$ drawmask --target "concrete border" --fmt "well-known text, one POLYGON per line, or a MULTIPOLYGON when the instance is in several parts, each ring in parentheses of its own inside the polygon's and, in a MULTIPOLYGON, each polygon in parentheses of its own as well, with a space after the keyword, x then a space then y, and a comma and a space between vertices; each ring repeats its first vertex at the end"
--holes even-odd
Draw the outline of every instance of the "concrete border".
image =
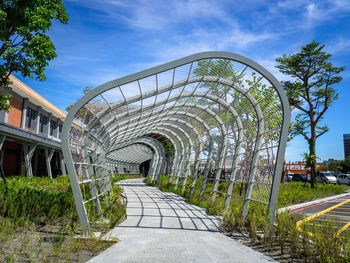
POLYGON ((309 206, 315 204, 323 202, 325 202, 340 198, 350 195, 350 190, 347 190, 345 193, 337 195, 327 197, 314 200, 307 202, 289 206, 287 207, 280 208, 277 212, 280 213, 288 211, 290 211, 298 209, 309 206))

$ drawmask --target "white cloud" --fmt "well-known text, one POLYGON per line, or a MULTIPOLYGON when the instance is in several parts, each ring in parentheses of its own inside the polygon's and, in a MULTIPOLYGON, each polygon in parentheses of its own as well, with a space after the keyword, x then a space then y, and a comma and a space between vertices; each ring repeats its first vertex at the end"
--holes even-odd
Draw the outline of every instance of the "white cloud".
POLYGON ((328 21, 332 20, 335 21, 341 17, 348 16, 348 12, 350 11, 350 0, 325 0, 321 1, 311 0, 283 0, 285 1, 280 1, 275 4, 271 3, 268 8, 269 12, 261 19, 265 22, 267 21, 271 23, 278 21, 276 25, 286 32, 294 32, 307 31, 311 32, 314 28, 323 25, 328 21))
POLYGON ((228 15, 220 2, 216 2, 214 5, 212 1, 204 0, 180 0, 176 1, 144 0, 139 0, 124 2, 109 0, 81 1, 83 0, 68 0, 103 12, 105 17, 109 19, 112 22, 120 22, 121 20, 129 26, 142 29, 153 30, 160 30, 165 29, 172 25, 184 23, 192 19, 203 19, 214 18, 221 21, 225 21, 229 20, 228 15))
POLYGON ((313 19, 318 20, 326 20, 335 19, 340 15, 350 10, 350 2, 348 1, 344 1, 340 0, 336 1, 332 0, 334 1, 328 1, 311 3, 307 5, 308 16, 313 19))
POLYGON ((315 4, 312 3, 312 4, 307 5, 307 7, 308 15, 313 18, 319 19, 320 18, 319 9, 318 11, 315 5, 315 4))
POLYGON ((345 52, 348 52, 350 48, 350 39, 345 38, 341 37, 339 38, 333 42, 332 41, 329 45, 325 46, 329 53, 333 54, 345 52))
MULTIPOLYGON (((155 41, 154 46, 154 54, 155 59, 158 64, 200 52, 217 50, 226 51, 232 51, 236 53, 240 53, 245 49, 255 44, 259 43, 263 44, 265 41, 273 39, 277 36, 269 33, 255 33, 243 31, 236 26, 233 27, 235 28, 230 31, 221 30, 213 31, 197 30, 195 34, 179 35, 166 41, 155 41)), ((155 63, 146 64, 154 67, 155 63)))
POLYGON ((305 5, 310 1, 306 0, 284 0, 286 1, 281 1, 277 2, 277 6, 280 8, 285 9, 293 9, 298 8, 305 5))
POLYGON ((235 47, 239 49, 243 49, 247 47, 251 44, 264 41, 265 40, 271 40, 271 39, 276 37, 276 35, 272 33, 267 33, 263 32, 261 33, 253 32, 249 32, 243 31, 237 27, 235 29, 227 34, 221 39, 218 40, 219 46, 218 44, 219 49, 225 49, 229 47, 235 47))

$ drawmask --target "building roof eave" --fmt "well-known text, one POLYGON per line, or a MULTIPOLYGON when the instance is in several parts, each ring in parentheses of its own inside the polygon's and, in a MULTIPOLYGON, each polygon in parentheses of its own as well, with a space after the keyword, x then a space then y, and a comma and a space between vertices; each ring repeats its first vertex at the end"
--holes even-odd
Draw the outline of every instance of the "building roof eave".
POLYGON ((10 74, 10 83, 9 87, 16 93, 23 97, 28 99, 33 104, 41 107, 46 111, 50 113, 57 118, 64 120, 66 116, 66 113, 65 113, 50 102, 46 99, 41 96, 36 92, 28 86, 14 76, 10 74))

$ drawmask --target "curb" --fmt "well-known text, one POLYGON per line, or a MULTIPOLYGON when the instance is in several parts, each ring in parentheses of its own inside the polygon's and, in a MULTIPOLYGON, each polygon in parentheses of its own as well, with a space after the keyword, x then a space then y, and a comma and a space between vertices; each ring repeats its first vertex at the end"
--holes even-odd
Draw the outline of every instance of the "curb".
POLYGON ((294 210, 301 208, 315 204, 323 202, 331 201, 332 200, 337 199, 350 195, 350 191, 345 192, 345 193, 337 195, 327 197, 318 199, 311 201, 290 206, 281 208, 276 212, 280 213, 294 210))

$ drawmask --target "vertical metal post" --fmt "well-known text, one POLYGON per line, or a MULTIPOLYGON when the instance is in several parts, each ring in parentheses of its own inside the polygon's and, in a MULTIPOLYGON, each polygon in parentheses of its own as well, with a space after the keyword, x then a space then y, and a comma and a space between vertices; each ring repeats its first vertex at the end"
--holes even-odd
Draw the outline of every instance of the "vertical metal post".
POLYGON ((181 190, 185 191, 187 181, 188 177, 189 176, 191 172, 190 167, 190 160, 192 149, 192 145, 191 145, 187 148, 189 148, 187 152, 185 163, 184 179, 183 182, 183 189, 181 190))
MULTIPOLYGON (((105 193, 106 191, 103 178, 103 168, 101 168, 102 163, 101 165, 100 161, 101 161, 100 155, 96 154, 96 152, 93 152, 92 155, 92 161, 95 165, 96 163, 95 169, 95 173, 96 179, 98 182, 99 187, 100 191, 100 192, 105 193)), ((93 189, 90 188, 90 192, 91 190, 93 194, 93 189)), ((98 198, 96 194, 96 199, 98 198)), ((107 202, 106 198, 105 196, 105 199, 107 202)))
POLYGON ((212 137, 213 136, 210 136, 209 141, 209 147, 207 159, 203 173, 203 179, 200 194, 201 197, 204 194, 206 186, 208 176, 209 172, 211 157, 212 159, 213 149, 213 145, 214 141, 212 137))
POLYGON ((201 148, 197 151, 196 152, 195 157, 194 168, 192 174, 193 172, 193 180, 190 192, 191 195, 193 195, 195 189, 195 185, 198 177, 198 173, 200 162, 200 154, 202 147, 198 147, 201 148))
POLYGON ((239 131, 238 141, 235 147, 235 153, 233 159, 231 170, 231 173, 228 188, 226 194, 225 203, 225 207, 228 207, 231 201, 231 198, 234 185, 236 178, 236 174, 238 170, 238 163, 240 152, 241 147, 243 139, 243 133, 241 128, 239 131))
POLYGON ((173 176, 172 180, 174 183, 175 184, 177 183, 175 182, 179 179, 177 179, 179 175, 180 166, 182 161, 182 154, 179 154, 177 157, 176 162, 174 168, 173 176))
POLYGON ((101 189, 104 193, 106 195, 112 191, 111 186, 110 180, 109 178, 109 174, 107 170, 107 166, 105 162, 105 156, 102 154, 101 153, 98 157, 98 162, 100 166, 101 164, 101 172, 102 180, 100 180, 102 184, 102 189, 101 189))
POLYGON ((151 160, 150 165, 150 166, 147 176, 147 181, 150 182, 151 182, 152 175, 153 171, 153 168, 155 160, 155 153, 154 153, 151 160))
POLYGON ((261 145, 262 135, 264 130, 264 126, 263 119, 260 119, 258 125, 257 135, 254 150, 253 157, 251 163, 247 185, 247 190, 245 194, 243 205, 243 216, 245 219, 248 213, 248 209, 253 189, 253 184, 254 184, 257 167, 258 155, 261 145))
POLYGON ((226 153, 227 147, 227 135, 226 130, 224 125, 222 125, 222 130, 224 131, 223 138, 224 136, 223 141, 220 146, 221 150, 220 151, 220 156, 218 153, 218 159, 216 176, 214 181, 212 193, 212 202, 214 202, 216 198, 217 191, 219 184, 222 171, 222 166, 223 168, 226 153))
POLYGON ((158 170, 157 177, 157 184, 159 184, 160 180, 160 176, 163 175, 165 164, 166 166, 166 161, 165 156, 163 156, 160 161, 159 172, 158 170))
POLYGON ((212 202, 214 202, 216 198, 216 196, 218 189, 219 184, 222 172, 222 168, 224 164, 224 156, 226 152, 226 146, 224 146, 222 150, 223 153, 224 151, 224 154, 220 156, 219 161, 218 159, 218 164, 216 174, 214 181, 212 193, 212 202))
POLYGON ((175 152, 175 156, 174 156, 172 165, 169 175, 168 183, 171 183, 172 181, 172 179, 175 173, 175 168, 177 163, 178 157, 176 153, 175 152))
POLYGON ((153 171, 152 178, 152 182, 154 182, 157 176, 158 169, 160 164, 160 156, 158 152, 156 153, 156 157, 155 159, 153 171))
POLYGON ((155 152, 153 164, 151 178, 151 182, 154 182, 157 171, 157 169, 159 162, 159 156, 158 152, 155 152))
MULTIPOLYGON (((285 106, 283 109, 283 122, 279 140, 279 144, 275 166, 273 179, 268 208, 268 213, 270 217, 271 223, 274 223, 276 212, 277 202, 280 184, 282 174, 283 164, 285 156, 286 143, 287 141, 290 118, 289 106, 285 106)), ((285 99, 284 103, 286 104, 288 103, 285 99)))
MULTIPOLYGON (((88 164, 86 170, 87 176, 89 180, 89 190, 92 198, 93 197, 94 198, 95 212, 97 214, 101 211, 101 207, 97 189, 94 177, 94 170, 91 164, 90 159, 87 148, 88 141, 89 137, 89 133, 86 133, 82 142, 83 144, 82 151, 82 155, 84 162, 88 164)), ((96 154, 92 158, 96 159, 96 154)))
POLYGON ((176 171, 176 175, 175 179, 176 178, 174 187, 176 190, 181 176, 182 175, 183 165, 183 161, 185 153, 184 153, 180 155, 179 164, 176 171))

